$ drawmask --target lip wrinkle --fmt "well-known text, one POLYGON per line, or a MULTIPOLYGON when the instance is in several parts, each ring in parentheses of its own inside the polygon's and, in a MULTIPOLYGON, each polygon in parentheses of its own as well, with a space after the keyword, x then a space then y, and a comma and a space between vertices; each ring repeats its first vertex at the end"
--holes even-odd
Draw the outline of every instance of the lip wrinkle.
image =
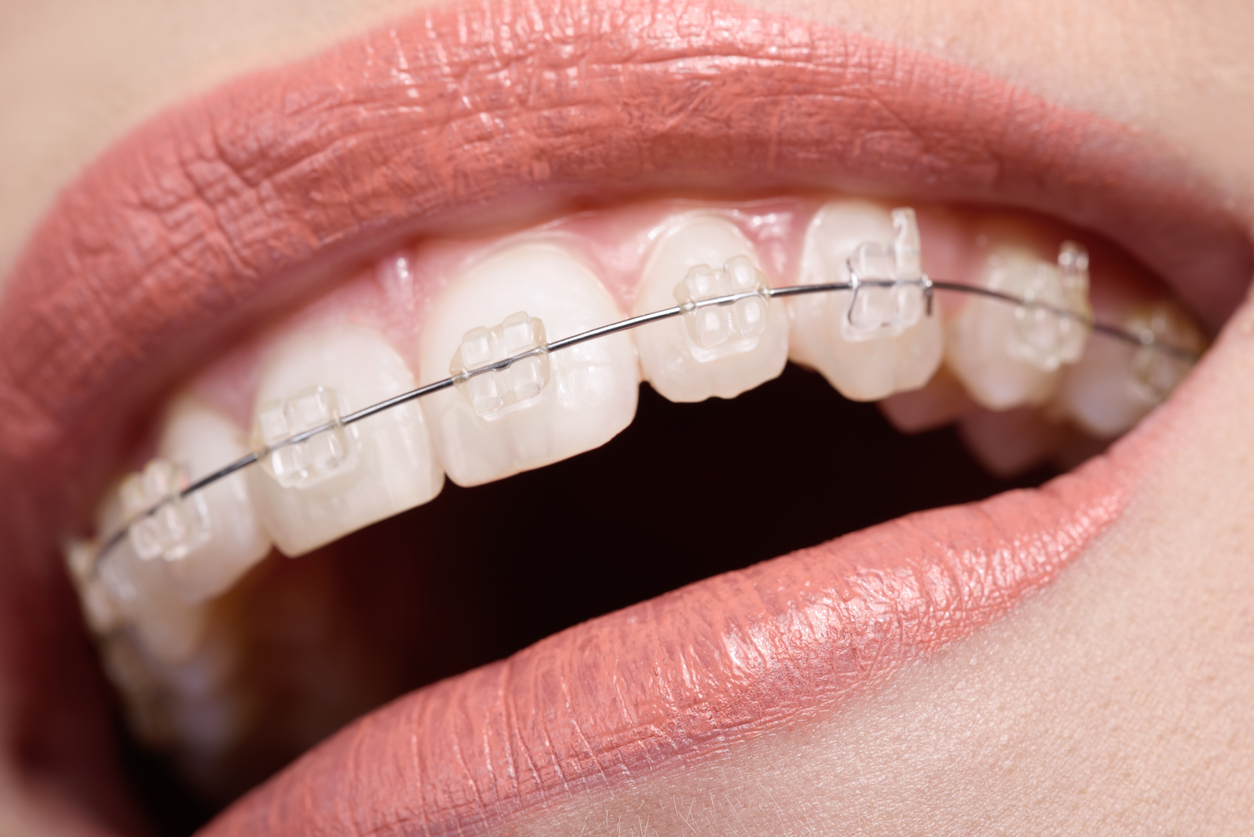
POLYGON ((312 292, 348 262, 382 245, 535 202, 608 203, 648 191, 724 190, 732 172, 739 192, 842 188, 939 200, 987 201, 1038 209, 1109 234, 1170 280, 1214 322, 1250 276, 1251 250, 1241 228, 1179 160, 1119 124, 1064 108, 963 67, 824 26, 717 1, 613 0, 593 5, 559 0, 524 0, 428 9, 302 62, 253 74, 166 111, 114 145, 66 187, 18 257, 0 301, 0 580, 0 670, 11 726, 29 730, 83 698, 59 693, 53 660, 81 658, 50 625, 76 620, 55 546, 68 524, 84 521, 131 428, 174 381, 275 305, 312 292))
POLYGON ((797 721, 816 719, 892 675, 900 667, 986 625, 1050 580, 1121 513, 1127 499, 1122 477, 1105 456, 1038 489, 1009 492, 976 504, 919 513, 749 568, 714 577, 556 634, 514 656, 405 696, 355 722, 237 803, 203 832, 207 835, 302 834, 445 835, 508 823, 510 817, 543 809, 585 789, 611 787, 679 765, 688 766, 797 721))

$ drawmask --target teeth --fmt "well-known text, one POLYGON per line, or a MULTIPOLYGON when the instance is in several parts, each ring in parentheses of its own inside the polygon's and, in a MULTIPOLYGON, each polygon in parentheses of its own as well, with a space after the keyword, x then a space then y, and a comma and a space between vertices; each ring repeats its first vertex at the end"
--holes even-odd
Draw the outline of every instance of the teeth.
POLYGON ((748 297, 726 306, 692 306, 700 300, 735 294, 759 292, 767 287, 765 276, 757 269, 755 249, 731 222, 717 217, 697 215, 680 220, 657 244, 644 271, 633 314, 639 315, 681 304, 691 307, 682 319, 672 319, 641 327, 636 335, 644 376, 654 389, 673 402, 696 402, 713 396, 731 398, 781 374, 788 357, 788 319, 782 305, 759 295, 748 297))
MULTIPOLYGON (((1103 439, 1114 438, 1129 429, 1169 394, 1188 372, 1189 364, 1176 356, 1146 347, 1136 347, 1109 339, 1094 339, 1081 360, 1068 370, 1059 388, 1056 402, 1063 413, 1088 434, 1103 439)), ((1159 302, 1135 311, 1125 319, 1124 328, 1134 334, 1147 334, 1174 346, 1200 352, 1204 343, 1201 333, 1177 307, 1167 302, 1159 302)))
MULTIPOLYGON (((244 473, 235 473, 181 500, 172 500, 153 516, 131 525, 130 542, 138 557, 145 560, 162 559, 173 586, 188 603, 198 603, 220 594, 271 551, 271 542, 254 513, 244 473)), ((188 474, 199 478, 249 453, 241 432, 230 420, 191 398, 183 396, 169 411, 158 449, 162 457, 151 462, 143 473, 126 479, 121 489, 124 514, 130 519, 164 497, 188 485, 188 474)))
POLYGON ((487 420, 494 420, 532 405, 550 391, 551 371, 543 322, 522 311, 509 316, 501 325, 490 329, 481 327, 472 330, 465 335, 450 367, 450 374, 458 379, 457 384, 477 415, 487 420), (505 368, 472 376, 467 373, 533 350, 534 356, 519 359, 505 368))
MULTIPOLYGON (((1083 353, 1089 330, 1086 325, 1039 307, 1010 305, 1000 300, 973 298, 950 323, 945 361, 979 405, 998 411, 1024 405, 1039 405, 1048 399, 1058 385, 1060 366, 1076 362, 1083 353)), ((1076 243, 1064 242, 1055 265, 1036 258, 1027 248, 1004 244, 987 257, 981 286, 1037 303, 1089 315, 1087 255, 1076 243)))
MULTIPOLYGON (((179 595, 168 572, 168 563, 164 560, 141 559, 136 553, 129 540, 122 540, 102 557, 98 566, 99 591, 108 602, 113 617, 108 627, 112 628, 124 623, 133 631, 140 644, 154 659, 171 663, 188 659, 200 644, 206 625, 206 606, 189 604, 179 595)), ((103 507, 98 524, 99 530, 107 533, 116 532, 123 518, 119 501, 109 500, 103 507)))
MULTIPOLYGON (((635 414, 639 377, 635 347, 631 337, 621 333, 548 355, 542 354, 507 370, 468 378, 453 391, 438 392, 422 401, 440 459, 453 482, 466 486, 487 482, 564 459, 605 443, 630 423, 635 414)), ((509 353, 509 346, 532 348, 546 337, 551 341, 621 319, 621 313, 592 271, 563 250, 549 244, 523 244, 504 250, 452 281, 428 316, 423 338, 422 376, 427 382, 458 374, 509 353)))
MULTIPOLYGON (((792 324, 790 358, 816 369, 841 393, 852 400, 879 400, 894 393, 916 389, 927 383, 939 366, 944 348, 938 303, 934 299, 932 316, 926 316, 924 292, 917 285, 886 288, 862 287, 855 292, 838 292, 789 299, 792 324)), ((806 231, 801 280, 803 284, 840 283, 850 281, 849 264, 852 259, 860 280, 920 279, 918 226, 912 209, 887 210, 877 204, 855 200, 837 200, 824 205, 806 231)))
POLYGON ((261 521, 281 553, 298 556, 365 526, 431 500, 442 488, 442 473, 436 463, 421 409, 413 402, 394 407, 349 426, 338 425, 339 417, 415 388, 412 372, 381 335, 365 326, 344 326, 294 337, 277 349, 259 381, 253 443, 262 454, 261 466, 248 469, 247 480, 261 521), (297 445, 277 445, 293 434, 317 428, 329 422, 334 426, 297 445))

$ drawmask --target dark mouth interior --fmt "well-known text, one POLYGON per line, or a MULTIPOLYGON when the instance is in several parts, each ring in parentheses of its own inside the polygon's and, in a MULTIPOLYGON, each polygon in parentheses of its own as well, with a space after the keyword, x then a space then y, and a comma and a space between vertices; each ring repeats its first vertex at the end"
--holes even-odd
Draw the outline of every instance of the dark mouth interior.
POLYGON ((165 834, 189 833, 224 802, 291 760, 310 742, 394 696, 509 654, 566 627, 701 579, 800 549, 910 512, 977 500, 1014 487, 1038 485, 1058 472, 1045 466, 1010 481, 989 476, 965 451, 953 426, 907 437, 892 428, 873 404, 848 402, 816 374, 790 365, 781 378, 732 400, 672 405, 644 386, 635 423, 602 448, 549 467, 469 490, 449 483, 434 502, 380 523, 296 561, 272 555, 227 598, 250 653, 242 677, 267 682, 269 698, 256 711, 267 720, 262 733, 236 754, 216 802, 201 800, 174 779, 161 759, 131 747, 128 760, 137 790, 165 834))

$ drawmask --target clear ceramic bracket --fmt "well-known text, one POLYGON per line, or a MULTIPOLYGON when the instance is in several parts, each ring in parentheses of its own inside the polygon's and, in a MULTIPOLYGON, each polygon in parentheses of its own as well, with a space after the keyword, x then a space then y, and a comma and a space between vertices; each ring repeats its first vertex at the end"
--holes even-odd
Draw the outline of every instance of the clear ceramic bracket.
POLYGON ((696 267, 675 290, 679 304, 548 341, 542 321, 519 311, 499 325, 467 332, 450 365, 451 376, 351 411, 334 390, 317 386, 262 408, 254 429, 252 452, 188 484, 185 474, 168 463, 152 465, 129 486, 123 526, 85 541, 72 541, 66 553, 77 587, 87 596, 95 589, 104 608, 85 603, 95 625, 113 624, 134 592, 112 549, 129 538, 145 561, 160 555, 177 561, 209 526, 199 491, 257 463, 284 486, 307 487, 352 469, 358 460, 356 423, 441 391, 457 389, 478 416, 488 421, 539 402, 551 388, 550 355, 607 336, 676 317, 684 317, 693 350, 712 358, 752 349, 765 329, 769 302, 772 298, 834 293, 849 305, 841 311, 841 327, 858 340, 898 334, 932 313, 935 290, 987 298, 1013 307, 1018 323, 1008 350, 1049 370, 1078 359, 1091 332, 1131 345, 1135 390, 1149 401, 1158 402, 1181 380, 1206 346, 1202 335, 1179 310, 1151 310, 1118 326, 1095 321, 1088 303, 1088 256, 1080 245, 1064 243, 1057 263, 997 268, 986 287, 929 278, 921 269, 919 232, 913 209, 893 210, 894 239, 890 245, 869 241, 858 246, 848 263, 850 281, 771 288, 747 256, 730 259, 722 268, 696 267))
POLYGON ((479 327, 466 333, 450 364, 450 374, 460 392, 476 415, 485 420, 492 421, 538 403, 547 391, 551 376, 551 366, 543 321, 518 311, 493 328, 479 327))
POLYGON ((766 329, 770 298, 769 286, 764 275, 747 256, 741 255, 729 259, 720 269, 704 265, 693 266, 673 292, 683 314, 691 352, 698 361, 707 362, 754 350, 766 329), (726 304, 701 304, 728 297, 738 297, 726 304))
POLYGON ((1134 312, 1127 319, 1125 325, 1128 331, 1140 337, 1142 344, 1136 349, 1132 364, 1133 375, 1129 381, 1134 393, 1149 404, 1157 404, 1165 400, 1187 374, 1192 365, 1179 355, 1154 350, 1157 343, 1165 342, 1196 352, 1201 352, 1204 340, 1185 315, 1174 304, 1162 302, 1134 312))
POLYGON ((1088 295, 1089 289, 1088 254, 1084 247, 1072 241, 1064 241, 1060 246, 1056 266, 1042 262, 1021 266, 1025 273, 1015 284, 1021 291, 1022 302, 1015 307, 1016 328, 1009 349, 1012 356, 1029 363, 1044 371, 1051 372, 1066 364, 1074 364, 1082 355, 1091 330, 1091 308, 1088 295))
POLYGON ((861 341, 898 336, 918 323, 925 314, 931 316, 933 307, 932 288, 921 267, 921 242, 915 211, 910 208, 895 208, 891 214, 895 238, 887 245, 881 242, 862 242, 847 262, 851 290, 846 311, 841 319, 842 336, 849 341, 861 341))
POLYGON ((163 559, 169 561, 181 560, 209 539, 209 512, 203 496, 199 494, 184 497, 180 494, 190 484, 183 466, 162 458, 157 458, 148 463, 143 471, 126 477, 118 488, 123 516, 129 523, 129 540, 137 556, 143 560, 163 559))
POLYGON ((302 391, 291 397, 276 401, 259 410, 254 432, 254 442, 260 446, 259 458, 265 470, 284 488, 309 488, 330 478, 350 471, 358 461, 355 432, 344 426, 340 419, 346 408, 340 396, 331 388, 316 386, 302 391))

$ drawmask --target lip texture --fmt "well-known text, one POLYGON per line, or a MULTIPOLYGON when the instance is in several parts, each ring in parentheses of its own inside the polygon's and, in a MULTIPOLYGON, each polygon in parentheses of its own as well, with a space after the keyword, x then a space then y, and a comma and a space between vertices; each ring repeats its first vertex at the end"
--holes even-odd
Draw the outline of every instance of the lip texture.
POLYGON ((795 554, 707 580, 559 633, 507 659, 408 695, 352 724, 231 808, 204 833, 214 835, 299 834, 456 835, 562 799, 563 795, 642 777, 672 765, 690 766, 707 756, 805 718, 818 716, 843 699, 886 678, 906 661, 960 638, 1001 615, 1025 595, 1048 581, 1122 511, 1126 495, 1115 465, 1104 457, 1037 490, 1010 492, 981 503, 915 514, 795 554))
MULTIPOLYGON (((1250 271, 1251 253, 1240 228, 1176 159, 1120 125, 1057 106, 965 68, 825 27, 722 3, 621 1, 590 5, 533 0, 430 10, 301 63, 244 78, 159 116, 113 147, 68 187, 20 256, 0 308, 0 537, 0 611, 7 722, 44 763, 83 766, 82 741, 66 742, 54 732, 66 717, 80 718, 83 689, 65 689, 66 671, 87 670, 64 575, 54 557, 56 537, 84 513, 132 429, 164 387, 274 307, 308 293, 374 248, 427 232, 549 208, 621 200, 647 191, 720 192, 730 173, 742 194, 829 187, 956 201, 985 201, 1037 209, 1105 233, 1143 258, 1214 323, 1230 308, 1250 271)), ((691 657, 725 679, 714 693, 641 692, 600 728, 627 736, 588 748, 583 765, 612 750, 628 765, 657 748, 698 747, 727 735, 723 717, 764 724, 772 700, 822 684, 834 696, 887 674, 900 659, 970 630, 1052 575, 1120 507, 1119 483, 1096 466, 1029 500, 1016 494, 973 509, 948 511, 885 529, 672 595, 711 608, 722 637, 691 657), (768 627, 741 608, 780 572, 793 592, 760 615, 805 614, 809 594, 828 607, 865 582, 892 607, 901 646, 879 648, 892 631, 847 614, 795 639, 776 622, 778 647, 754 679, 722 658, 741 626, 768 627), (701 721, 640 744, 629 721, 672 717, 701 721), (957 635, 928 627, 927 614, 966 612, 957 635), (954 565, 943 555, 965 542, 975 563, 954 565), (744 689, 724 708, 717 704, 732 681, 744 689)), ((423 693, 385 711, 394 720, 478 701, 489 725, 492 695, 516 700, 527 682, 540 691, 581 682, 587 642, 614 649, 631 617, 661 626, 675 614, 651 603, 555 638, 522 656, 423 693)), ((370 719, 351 733, 376 746, 381 723, 370 719)), ((326 749, 309 762, 314 777, 335 754, 326 749)), ((459 823, 460 797, 437 800, 459 823)), ((620 663, 647 653, 624 648, 620 663)), ((554 728, 553 746, 571 746, 554 728)))

